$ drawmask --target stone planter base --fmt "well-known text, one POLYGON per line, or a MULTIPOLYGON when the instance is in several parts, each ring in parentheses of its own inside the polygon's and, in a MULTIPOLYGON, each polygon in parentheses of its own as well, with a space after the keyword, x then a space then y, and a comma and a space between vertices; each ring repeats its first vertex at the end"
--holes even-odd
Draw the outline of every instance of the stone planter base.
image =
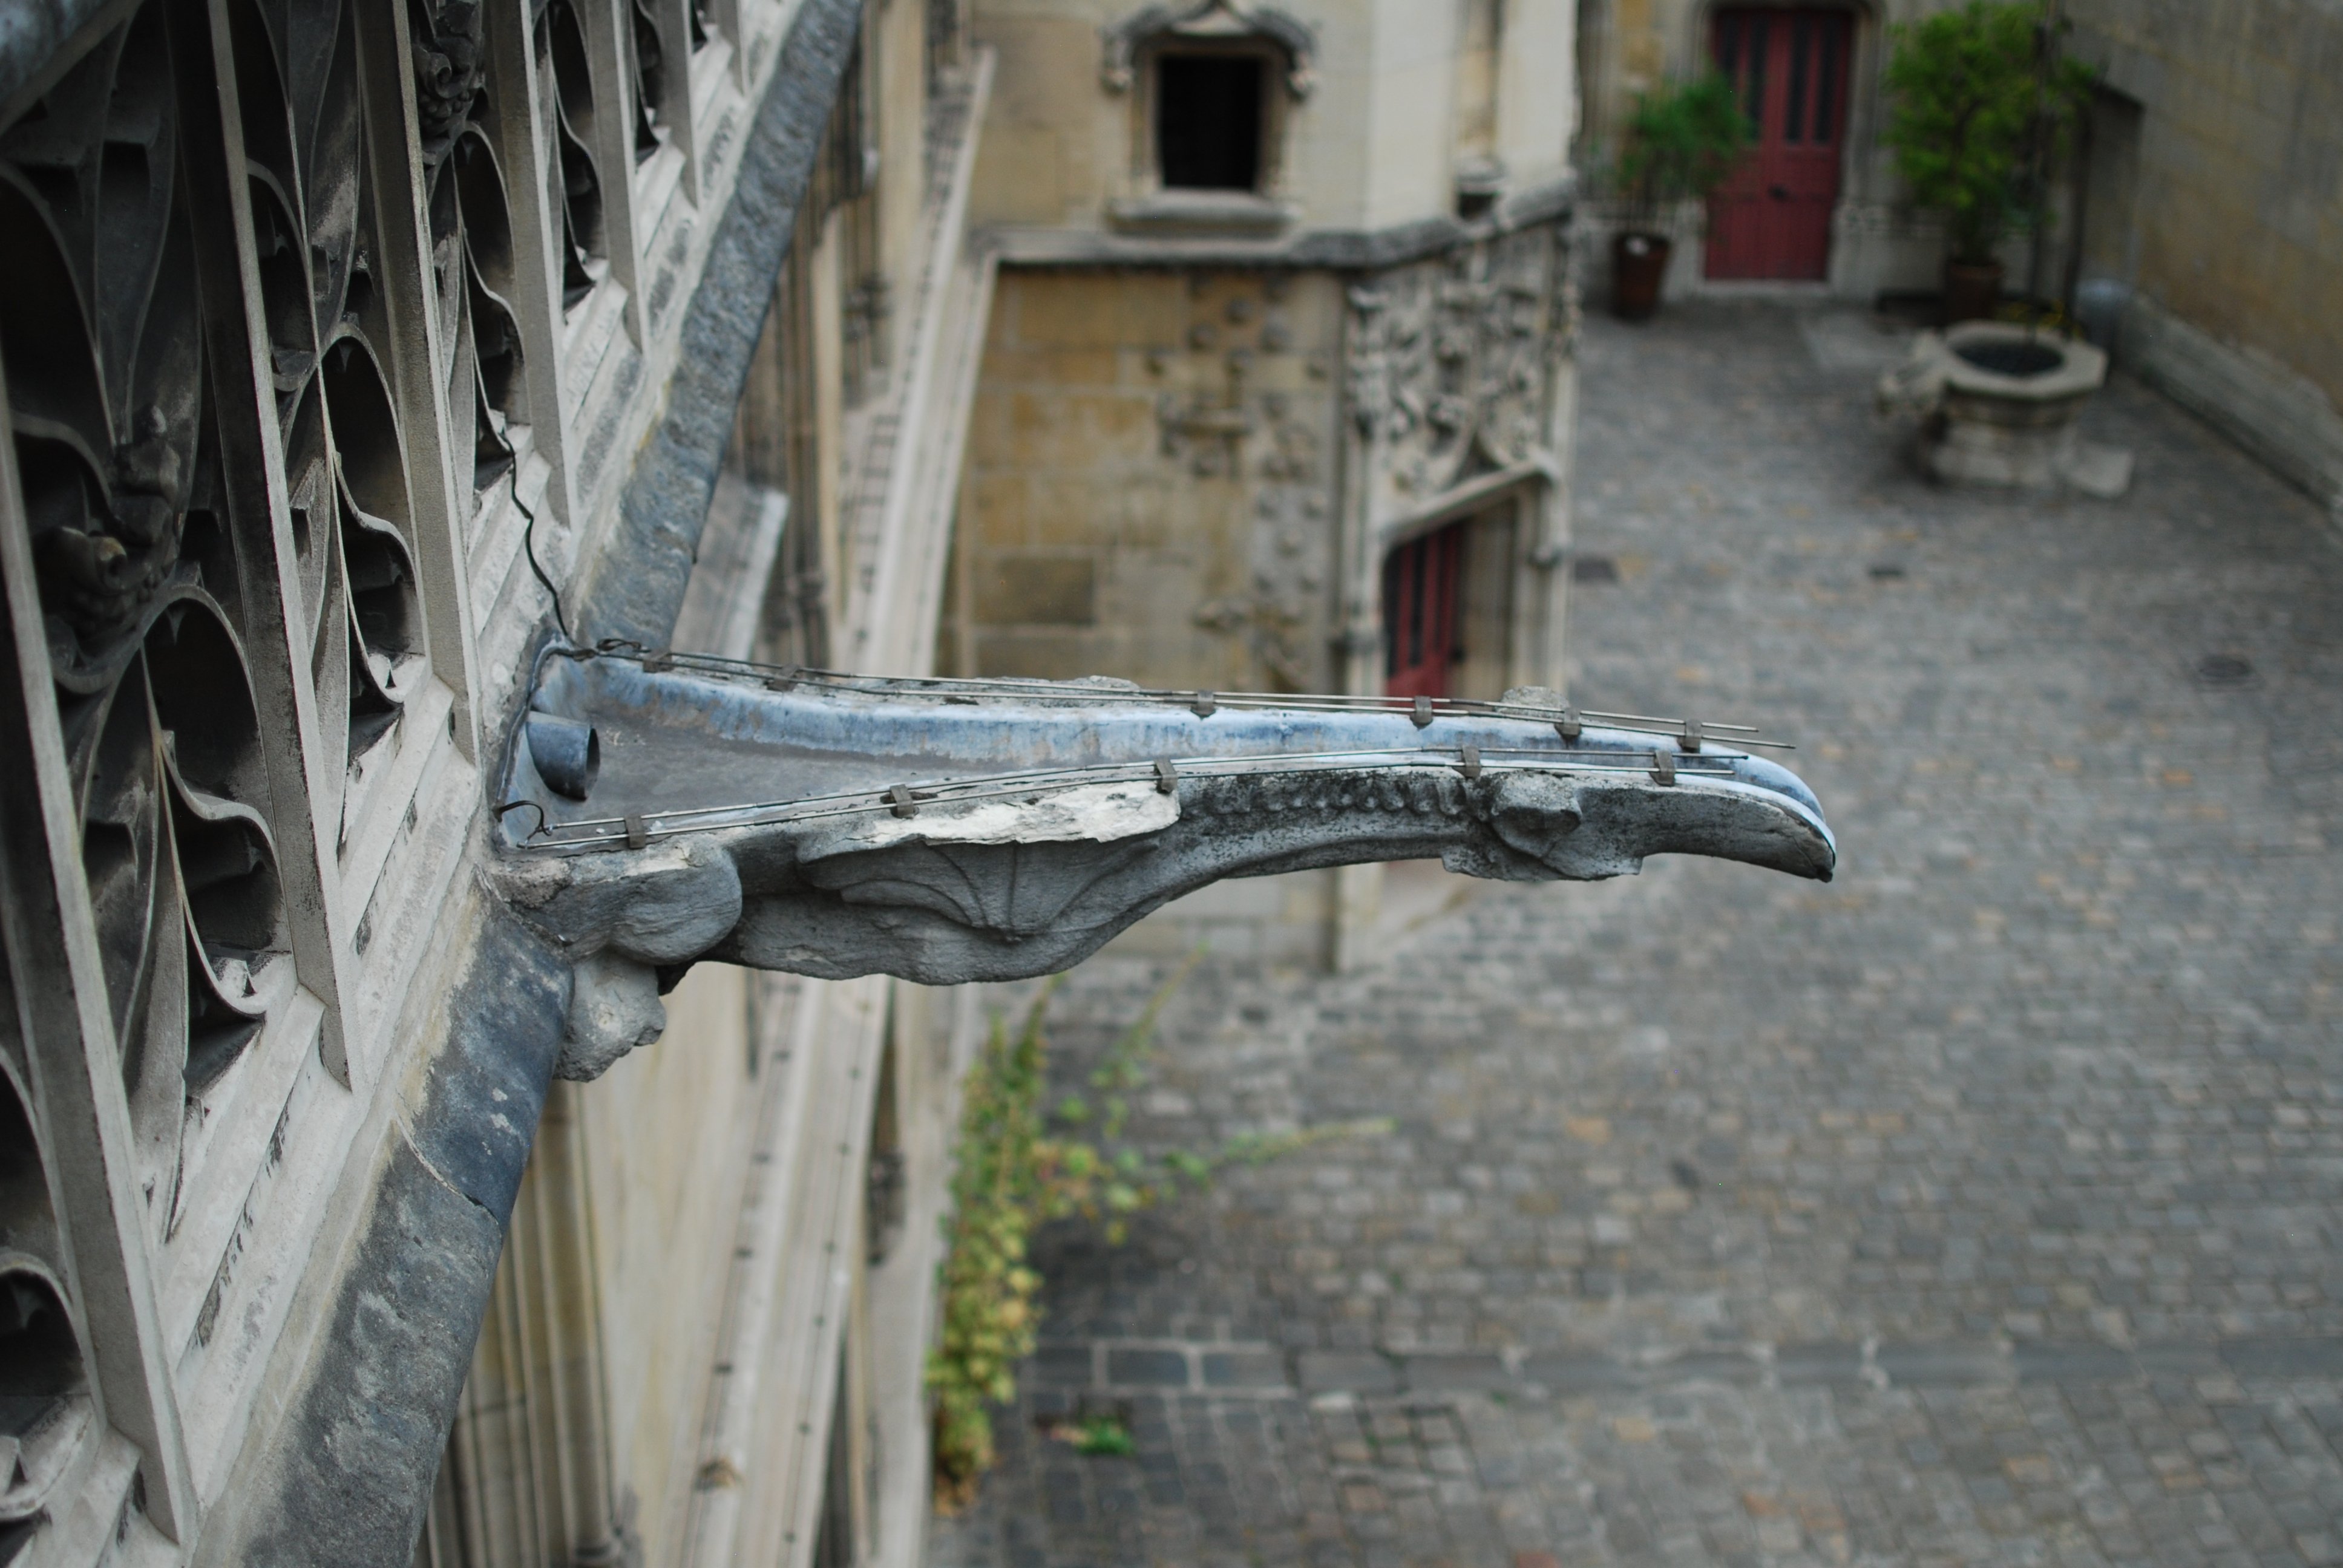
POLYGON ((1907 361, 1882 380, 1878 396, 1882 408, 1922 413, 1916 456, 1923 471, 1944 482, 2006 487, 2046 488, 2063 485, 2110 498, 2128 487, 2132 454, 2080 440, 2074 421, 2107 377, 2107 357, 2091 345, 2011 324, 1970 321, 1919 337, 1907 361), (2047 367, 2026 375, 2026 358, 2048 358, 2047 367))

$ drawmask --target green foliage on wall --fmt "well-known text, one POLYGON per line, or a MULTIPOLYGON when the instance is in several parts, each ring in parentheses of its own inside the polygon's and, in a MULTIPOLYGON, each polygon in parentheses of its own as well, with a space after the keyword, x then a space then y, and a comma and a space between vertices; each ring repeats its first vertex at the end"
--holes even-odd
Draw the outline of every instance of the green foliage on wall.
POLYGON ((2097 78, 2087 67, 2057 55, 2058 34, 2032 0, 1970 0, 1969 4, 1892 28, 1893 51, 1885 79, 1894 104, 1885 138, 1917 203, 1946 213, 1956 262, 1990 264, 1997 243, 2014 226, 2036 221, 2051 167, 2097 78))
MULTIPOLYGON (((939 1507, 963 1506, 995 1458, 992 1410, 1015 1400, 1017 1365, 1035 1346, 1041 1277, 1028 1262, 1029 1238, 1044 1222, 1077 1217, 1101 1226, 1110 1243, 1124 1241, 1131 1216, 1176 1194, 1183 1183, 1201 1191, 1227 1165, 1260 1163, 1337 1137, 1387 1134, 1393 1124, 1385 1120, 1326 1125, 1283 1133, 1241 1135, 1206 1151, 1175 1150, 1152 1157, 1123 1141, 1133 1098, 1146 1082, 1160 1011, 1198 961, 1192 957, 1154 993, 1138 1019, 1116 1039, 1089 1075, 1090 1095, 1070 1094, 1048 1111, 1046 1011, 1062 977, 1046 984, 1014 1037, 1000 1017, 965 1081, 942 1280, 941 1333, 929 1362, 926 1382, 934 1401, 934 1464, 939 1507), (1097 1143, 1065 1131, 1096 1120, 1097 1143)), ((1076 1446, 1093 1454, 1129 1452, 1101 1433, 1076 1446)))

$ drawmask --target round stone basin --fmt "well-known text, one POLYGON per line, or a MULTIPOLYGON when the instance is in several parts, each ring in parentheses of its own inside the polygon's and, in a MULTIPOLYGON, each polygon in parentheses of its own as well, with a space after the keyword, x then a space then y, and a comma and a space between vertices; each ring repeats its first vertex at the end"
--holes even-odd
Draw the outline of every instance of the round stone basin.
POLYGON ((1946 409, 1958 417, 2005 426, 2063 425, 2071 421, 2087 397, 2106 381, 2107 357, 2093 346, 2037 328, 2003 322, 1967 322, 1948 328, 1936 347, 1936 373, 1942 377, 1946 409))
POLYGON ((2078 447, 2074 424, 2091 396, 2105 383, 2109 364, 2101 349, 2046 329, 1980 320, 1919 336, 1907 364, 1890 373, 1880 387, 1882 407, 1911 408, 1924 414, 1916 454, 1925 471, 1941 481, 2029 487, 2071 482, 2094 493, 2116 493, 2128 479, 2128 459, 2112 452, 2103 458, 2078 447))
POLYGON ((1959 346, 1954 350, 1960 358, 1978 368, 2008 377, 2026 377, 2043 375, 2064 365, 2066 357, 2055 347, 2040 342, 2012 343, 1991 341, 1959 346))

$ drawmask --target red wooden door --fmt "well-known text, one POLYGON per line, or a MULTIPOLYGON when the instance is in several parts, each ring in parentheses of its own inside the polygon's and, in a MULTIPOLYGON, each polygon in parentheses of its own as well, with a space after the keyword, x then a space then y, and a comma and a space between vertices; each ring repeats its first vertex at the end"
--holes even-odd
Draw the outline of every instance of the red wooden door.
POLYGON ((1459 623, 1465 524, 1458 523, 1401 545, 1387 556, 1384 570, 1383 615, 1387 654, 1384 692, 1392 697, 1447 696, 1451 667, 1457 654, 1462 628, 1459 623))
POLYGON ((1743 107, 1757 128, 1755 153, 1711 200, 1706 276, 1718 279, 1824 279, 1827 270, 1831 215, 1839 186, 1851 35, 1849 13, 1821 7, 1748 7, 1723 9, 1715 18, 1715 64, 1739 92, 1743 107))

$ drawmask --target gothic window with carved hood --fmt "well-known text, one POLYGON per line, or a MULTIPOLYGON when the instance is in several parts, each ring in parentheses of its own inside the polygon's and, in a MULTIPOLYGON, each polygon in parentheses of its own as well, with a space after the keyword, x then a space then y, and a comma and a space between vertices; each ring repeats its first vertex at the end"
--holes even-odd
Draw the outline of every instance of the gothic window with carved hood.
POLYGON ((1180 5, 1149 5, 1104 31, 1101 77, 1108 93, 1132 95, 1135 202, 1117 216, 1141 224, 1172 216, 1192 222, 1217 203, 1239 203, 1218 217, 1259 223, 1268 215, 1246 209, 1274 195, 1281 183, 1282 149, 1292 109, 1309 96, 1315 84, 1316 39, 1311 28, 1280 10, 1222 0, 1180 5), (1146 210, 1151 199, 1164 204, 1161 212, 1146 210))

